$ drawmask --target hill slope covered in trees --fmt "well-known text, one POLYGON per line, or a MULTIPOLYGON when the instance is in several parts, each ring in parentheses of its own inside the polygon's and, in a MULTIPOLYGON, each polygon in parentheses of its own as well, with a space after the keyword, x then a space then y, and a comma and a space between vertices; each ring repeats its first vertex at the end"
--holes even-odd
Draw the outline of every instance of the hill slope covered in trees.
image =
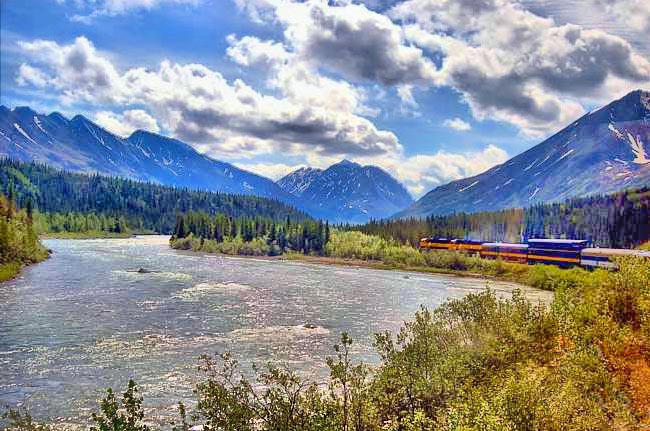
POLYGON ((366 233, 409 243, 415 246, 421 237, 430 237, 462 238, 486 241, 520 242, 528 238, 551 238, 584 239, 590 240, 594 246, 624 248, 633 247, 650 240, 650 188, 646 187, 612 194, 570 199, 560 203, 539 204, 523 209, 515 209, 469 214, 464 213, 442 216, 430 216, 421 219, 417 218, 372 221, 365 225, 349 228, 366 233))
POLYGON ((235 195, 222 193, 193 191, 117 178, 93 175, 67 173, 41 164, 15 162, 8 159, 0 159, 0 181, 2 193, 9 183, 15 184, 16 201, 21 205, 30 200, 40 213, 58 214, 58 220, 69 225, 81 223, 92 213, 100 220, 108 218, 136 231, 149 231, 171 234, 175 226, 177 214, 192 211, 202 211, 210 214, 223 213, 233 217, 247 216, 251 217, 260 216, 283 221, 288 216, 295 220, 305 220, 307 215, 279 201, 253 196, 235 195))

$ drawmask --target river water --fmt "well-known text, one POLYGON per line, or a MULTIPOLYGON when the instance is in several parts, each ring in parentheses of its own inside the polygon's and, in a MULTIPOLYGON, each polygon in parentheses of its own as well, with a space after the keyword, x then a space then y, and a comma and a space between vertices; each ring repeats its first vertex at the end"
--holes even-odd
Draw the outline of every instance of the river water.
MULTIPOLYGON (((319 379, 326 375, 323 364, 343 330, 352 335, 355 359, 373 363, 378 360, 372 349, 373 333, 387 330, 396 331, 422 304, 431 307, 486 287, 486 280, 325 265, 196 254, 170 250, 167 236, 151 236, 128 239, 92 240, 49 240, 44 243, 55 252, 48 261, 27 268, 18 279, 0 285, 0 407, 23 405, 37 418, 70 425, 86 423, 107 386, 122 390, 130 377, 140 383, 148 412, 161 419, 172 415, 179 400, 192 400, 192 388, 198 378, 197 359, 200 354, 231 351, 246 371, 252 363, 262 364, 270 360, 282 361, 306 376, 319 379), (140 267, 157 272, 137 273, 140 267), (304 328, 305 323, 317 326, 312 329, 304 328)), ((507 297, 516 285, 491 281, 490 288, 507 297)), ((549 300, 549 293, 527 289, 525 294, 534 301, 549 300)))

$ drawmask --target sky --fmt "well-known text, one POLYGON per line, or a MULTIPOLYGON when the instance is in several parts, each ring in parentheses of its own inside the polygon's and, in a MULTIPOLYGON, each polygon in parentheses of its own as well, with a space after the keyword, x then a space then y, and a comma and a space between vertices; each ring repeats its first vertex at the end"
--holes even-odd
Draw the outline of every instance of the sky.
POLYGON ((122 137, 140 128, 181 139, 201 152, 276 180, 301 166, 326 167, 343 159, 381 166, 403 183, 416 198, 441 184, 482 172, 532 147, 586 113, 639 88, 650 89, 650 8, 649 0, 125 0, 0 0, 0 103, 10 107, 27 105, 42 113, 59 112, 70 117, 80 113, 122 137))

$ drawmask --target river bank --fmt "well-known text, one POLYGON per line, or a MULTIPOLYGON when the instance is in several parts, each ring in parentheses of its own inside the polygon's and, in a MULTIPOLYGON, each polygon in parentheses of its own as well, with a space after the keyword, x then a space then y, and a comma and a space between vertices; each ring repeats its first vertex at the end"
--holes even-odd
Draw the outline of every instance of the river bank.
MULTIPOLYGON (((213 251, 212 247, 205 248, 199 240, 186 240, 176 241, 172 238, 169 245, 173 249, 211 255, 234 256, 251 259, 274 261, 282 260, 324 265, 365 268, 389 271, 394 270, 428 274, 450 275, 459 277, 476 278, 495 281, 516 283, 543 290, 554 291, 561 285, 576 285, 588 278, 593 277, 591 273, 580 268, 566 269, 544 265, 530 265, 498 260, 489 260, 456 252, 434 251, 423 253, 411 248, 408 252, 408 259, 391 258, 386 260, 372 259, 362 259, 351 257, 306 255, 301 253, 290 252, 276 256, 220 253, 213 251), (408 263, 422 261, 429 265, 408 263), (412 257, 417 253, 417 258, 412 257)), ((346 253, 346 251, 327 247, 330 253, 346 253)))
POLYGON ((72 240, 91 239, 121 239, 134 237, 139 234, 132 232, 121 232, 121 233, 102 231, 88 231, 84 232, 48 232, 39 234, 39 239, 43 240, 54 239, 68 239, 72 240))

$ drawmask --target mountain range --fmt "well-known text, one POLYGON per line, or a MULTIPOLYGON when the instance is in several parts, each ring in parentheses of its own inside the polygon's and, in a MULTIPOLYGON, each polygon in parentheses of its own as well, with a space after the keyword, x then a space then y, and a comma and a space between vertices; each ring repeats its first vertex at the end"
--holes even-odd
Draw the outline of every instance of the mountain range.
POLYGON ((113 134, 81 115, 68 119, 57 112, 42 116, 27 107, 17 107, 12 110, 0 105, 0 155, 21 161, 35 161, 73 172, 96 173, 180 187, 240 194, 249 194, 278 199, 296 205, 295 199, 281 190, 272 180, 240 169, 229 163, 221 162, 200 154, 190 146, 180 141, 145 131, 137 131, 127 138, 122 138, 113 134))
POLYGON ((315 168, 302 168, 291 173, 278 181, 278 185, 286 192, 309 204, 312 210, 335 222, 363 223, 372 218, 376 219, 386 217, 386 214, 393 214, 413 203, 413 199, 405 187, 384 170, 375 166, 362 166, 346 159, 324 170, 315 168))
POLYGON ((548 139, 506 162, 478 175, 439 186, 414 202, 406 189, 384 170, 374 166, 364 166, 345 160, 326 169, 302 168, 291 173, 277 182, 199 153, 191 146, 179 140, 140 130, 125 138, 113 134, 80 114, 70 120, 57 112, 42 116, 28 107, 8 108, 0 105, 0 155, 21 161, 36 161, 73 172, 96 173, 194 189, 258 196, 279 200, 305 211, 315 217, 337 222, 363 223, 372 218, 420 217, 458 212, 473 212, 534 205, 650 184, 650 92, 637 90, 602 108, 587 114, 548 139))
POLYGON ((277 184, 269 179, 199 153, 191 146, 179 140, 140 130, 125 138, 115 135, 82 115, 69 119, 58 113, 42 115, 27 107, 8 108, 0 105, 0 155, 19 161, 35 161, 72 172, 95 173, 193 189, 259 196, 279 200, 305 211, 315 217, 337 222, 363 223, 373 217, 378 218, 387 217, 413 202, 407 191, 386 172, 376 167, 359 165, 346 161, 324 170, 310 169, 307 176, 302 169, 284 178, 277 184), (303 189, 291 186, 293 182, 302 184, 303 189))
POLYGON ((561 131, 525 152, 481 174, 446 184, 433 189, 408 208, 394 215, 394 218, 413 217, 448 214, 458 212, 473 212, 518 207, 526 207, 542 202, 558 202, 568 198, 607 193, 650 184, 650 92, 637 90, 593 112, 588 113, 561 131))

